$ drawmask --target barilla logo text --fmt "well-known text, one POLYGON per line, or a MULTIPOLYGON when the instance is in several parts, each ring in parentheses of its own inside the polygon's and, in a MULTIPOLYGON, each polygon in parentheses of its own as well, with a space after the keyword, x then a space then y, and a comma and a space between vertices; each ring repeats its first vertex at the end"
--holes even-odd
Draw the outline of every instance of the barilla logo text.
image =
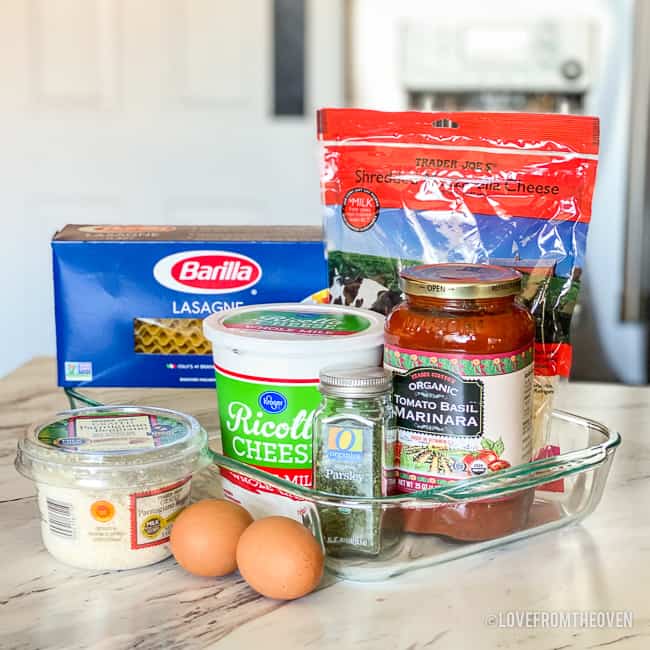
POLYGON ((229 293, 247 289, 258 283, 262 276, 262 269, 256 261, 238 253, 214 250, 203 250, 195 251, 191 250, 166 256, 157 262, 153 270, 154 277, 162 285, 175 291, 196 294, 214 294, 229 293))

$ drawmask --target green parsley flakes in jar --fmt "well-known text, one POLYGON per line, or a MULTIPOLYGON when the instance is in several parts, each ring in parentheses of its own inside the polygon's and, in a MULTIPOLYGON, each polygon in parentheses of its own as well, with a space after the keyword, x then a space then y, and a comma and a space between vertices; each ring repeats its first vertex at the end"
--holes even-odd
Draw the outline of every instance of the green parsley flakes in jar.
MULTIPOLYGON (((314 489, 339 496, 362 497, 380 497, 394 492, 394 450, 395 434, 393 410, 391 403, 391 374, 382 368, 372 367, 327 367, 320 372, 321 404, 314 417, 313 433, 314 455, 314 489)), ((374 504, 362 504, 348 508, 328 507, 322 506, 319 510, 324 541, 329 555, 340 556, 352 553, 376 555, 389 544, 395 521, 388 522, 382 509, 374 504)))

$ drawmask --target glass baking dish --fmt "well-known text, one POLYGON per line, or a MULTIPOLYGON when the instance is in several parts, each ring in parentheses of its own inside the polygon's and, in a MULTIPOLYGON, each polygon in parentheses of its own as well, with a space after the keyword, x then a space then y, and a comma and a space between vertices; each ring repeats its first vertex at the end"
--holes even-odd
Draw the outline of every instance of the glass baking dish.
MULTIPOLYGON (((214 465, 204 473, 199 496, 220 496, 220 473, 230 471, 259 488, 260 496, 277 491, 286 498, 274 500, 278 514, 294 516, 309 526, 326 550, 326 568, 341 579, 359 581, 382 580, 412 570, 432 565, 565 526, 579 521, 593 511, 600 501, 615 451, 621 441, 619 434, 597 422, 562 411, 554 411, 550 419, 545 457, 486 476, 468 479, 414 494, 377 498, 348 498, 306 489, 221 455, 214 390, 198 390, 182 392, 170 390, 152 391, 146 405, 171 407, 195 415, 209 432, 214 465), (365 546, 353 545, 353 541, 362 538, 365 546)), ((73 408, 104 403, 128 404, 130 391, 123 389, 94 389, 87 394, 66 390, 73 408)))

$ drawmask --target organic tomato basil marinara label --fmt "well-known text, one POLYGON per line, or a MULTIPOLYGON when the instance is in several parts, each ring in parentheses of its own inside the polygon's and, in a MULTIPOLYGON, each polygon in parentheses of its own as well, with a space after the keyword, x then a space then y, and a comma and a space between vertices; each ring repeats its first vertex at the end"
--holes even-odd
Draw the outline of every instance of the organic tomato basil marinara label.
POLYGON ((498 355, 467 355, 424 352, 386 345, 384 365, 394 372, 394 406, 396 413, 398 433, 396 460, 398 467, 398 489, 402 492, 410 492, 429 488, 445 481, 477 476, 530 460, 531 450, 532 387, 533 373, 533 348, 529 347, 498 355))

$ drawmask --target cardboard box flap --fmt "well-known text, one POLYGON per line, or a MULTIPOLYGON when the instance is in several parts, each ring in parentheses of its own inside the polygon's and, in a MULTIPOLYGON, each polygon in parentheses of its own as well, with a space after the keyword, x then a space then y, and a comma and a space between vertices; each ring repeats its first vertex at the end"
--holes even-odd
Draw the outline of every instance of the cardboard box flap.
POLYGON ((53 241, 86 241, 90 242, 105 241, 143 242, 152 241, 256 242, 273 241, 321 241, 323 237, 321 227, 297 226, 208 226, 198 225, 194 226, 150 225, 83 225, 71 224, 54 234, 53 241))

